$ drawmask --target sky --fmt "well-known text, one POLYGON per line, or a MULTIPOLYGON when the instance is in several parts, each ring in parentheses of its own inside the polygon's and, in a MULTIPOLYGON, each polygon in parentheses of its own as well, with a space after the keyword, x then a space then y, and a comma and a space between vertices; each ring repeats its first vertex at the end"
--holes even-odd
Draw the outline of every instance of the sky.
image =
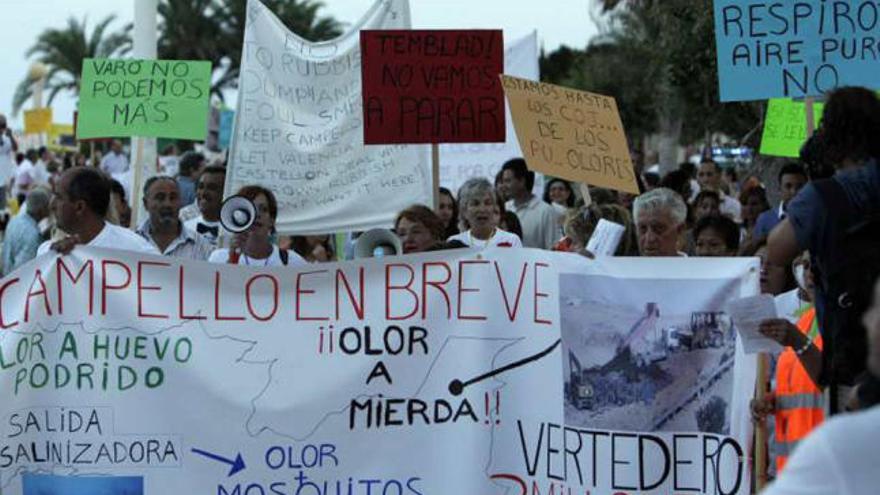
MULTIPOLYGON (((550 52, 563 44, 573 47, 583 48, 598 31, 592 17, 596 13, 595 0, 544 0, 538 1, 512 0, 410 0, 413 28, 463 29, 472 28, 502 28, 506 39, 516 39, 536 29, 540 45, 550 52)), ((4 60, 0 74, 0 112, 8 117, 12 128, 22 127, 22 116, 11 117, 12 98, 16 87, 26 74, 31 62, 25 55, 40 33, 48 28, 63 28, 71 15, 79 19, 87 16, 90 27, 108 15, 115 14, 118 20, 112 25, 118 28, 133 20, 135 0, 0 0, 0 59, 4 60)), ((324 0, 325 7, 321 12, 349 24, 355 23, 367 10, 374 0, 324 0)), ((58 123, 71 123, 76 100, 66 94, 60 94, 53 102, 54 121, 58 123)))

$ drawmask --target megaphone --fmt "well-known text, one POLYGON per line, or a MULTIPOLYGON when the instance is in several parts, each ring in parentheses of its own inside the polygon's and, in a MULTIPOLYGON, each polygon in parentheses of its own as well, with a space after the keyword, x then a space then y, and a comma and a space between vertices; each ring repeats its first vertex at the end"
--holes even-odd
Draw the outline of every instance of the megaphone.
POLYGON ((248 229, 253 223, 256 217, 256 208, 253 202, 249 198, 237 195, 228 198, 223 202, 220 213, 220 222, 223 228, 232 233, 241 233, 248 229))
POLYGON ((363 233, 357 240, 355 244, 355 258, 359 259, 364 258, 390 256, 402 254, 402 244, 400 239, 392 232, 386 229, 375 228, 363 233))

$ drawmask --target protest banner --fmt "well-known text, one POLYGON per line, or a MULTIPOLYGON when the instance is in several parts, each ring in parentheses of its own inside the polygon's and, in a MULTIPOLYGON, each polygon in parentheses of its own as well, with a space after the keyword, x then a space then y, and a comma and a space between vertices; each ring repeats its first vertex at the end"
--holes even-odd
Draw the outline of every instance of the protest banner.
POLYGON ((250 494, 425 494, 646 493, 748 494, 748 450, 747 409, 755 369, 733 352, 733 335, 719 311, 725 300, 758 293, 756 259, 588 259, 563 253, 513 249, 461 250, 298 267, 243 267, 80 247, 69 256, 43 255, 0 281, 0 430, 0 491, 18 494, 56 493, 77 485, 84 492, 146 493, 250 494))
POLYGON ((143 137, 162 137, 203 141, 206 135, 211 81, 211 63, 207 61, 155 60, 124 59, 84 59, 78 109, 77 139, 138 136, 143 137))
POLYGON ((276 226, 280 234, 301 234, 367 230, 378 227, 389 228, 397 212, 414 203, 431 204, 430 160, 427 146, 364 146, 359 35, 360 29, 406 29, 411 25, 407 0, 377 0, 364 17, 345 34, 330 42, 311 43, 291 32, 260 1, 249 1, 238 97, 226 183, 226 196, 231 195, 244 185, 259 184, 270 188, 278 198, 279 212, 276 226))
MULTIPOLYGON (((506 160, 521 156, 520 150, 510 113, 505 111, 506 130, 504 143, 456 143, 440 145, 440 184, 455 193, 466 180, 473 177, 483 177, 494 178, 506 160)), ((537 32, 533 32, 516 40, 506 43, 504 55, 504 73, 518 77, 535 80, 539 79, 537 32)), ((543 194, 543 175, 537 174, 533 192, 538 195, 543 194)))
MULTIPOLYGON (((768 101, 760 148, 760 152, 762 155, 798 158, 801 147, 807 138, 806 102, 780 98, 776 98, 768 101)), ((813 102, 814 120, 817 126, 820 121, 824 110, 824 104, 820 102, 813 102)))
POLYGON ((880 68, 878 41, 880 32, 880 6, 868 0, 853 0, 829 2, 822 0, 787 0, 773 3, 757 0, 714 0, 714 12, 720 95, 721 101, 742 101, 786 97, 819 96, 837 87, 852 85, 877 89, 880 85, 877 73, 880 68))
POLYGON ((24 115, 24 130, 25 134, 35 134, 48 133, 51 129, 53 117, 52 108, 48 107, 25 110, 24 115))
POLYGON ((506 133, 504 97, 498 77, 503 71, 503 36, 500 30, 365 30, 360 33, 361 40, 364 122, 364 144, 427 144, 477 142, 504 142, 506 133))
POLYGON ((503 75, 502 80, 522 153, 530 169, 573 181, 635 194, 639 192, 626 138, 615 100, 611 97, 503 75))

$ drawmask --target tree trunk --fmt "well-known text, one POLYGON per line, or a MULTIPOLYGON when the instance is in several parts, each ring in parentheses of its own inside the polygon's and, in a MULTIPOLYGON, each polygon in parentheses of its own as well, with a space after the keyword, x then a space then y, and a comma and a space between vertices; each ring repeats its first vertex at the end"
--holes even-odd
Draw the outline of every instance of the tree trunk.
POLYGON ((657 145, 659 157, 660 171, 661 177, 669 172, 678 169, 679 153, 679 146, 681 135, 683 122, 681 118, 677 116, 673 116, 671 112, 663 112, 659 118, 659 132, 657 138, 657 145))

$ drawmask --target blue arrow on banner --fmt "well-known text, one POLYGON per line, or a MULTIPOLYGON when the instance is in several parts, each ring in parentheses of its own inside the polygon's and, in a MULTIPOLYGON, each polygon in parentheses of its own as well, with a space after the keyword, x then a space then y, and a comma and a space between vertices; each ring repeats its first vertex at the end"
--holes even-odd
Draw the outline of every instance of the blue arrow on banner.
POLYGON ((237 454, 235 460, 230 460, 221 456, 199 449, 194 448, 190 450, 194 453, 222 463, 229 464, 231 468, 227 476, 230 477, 241 471, 246 467, 241 454, 237 454))

